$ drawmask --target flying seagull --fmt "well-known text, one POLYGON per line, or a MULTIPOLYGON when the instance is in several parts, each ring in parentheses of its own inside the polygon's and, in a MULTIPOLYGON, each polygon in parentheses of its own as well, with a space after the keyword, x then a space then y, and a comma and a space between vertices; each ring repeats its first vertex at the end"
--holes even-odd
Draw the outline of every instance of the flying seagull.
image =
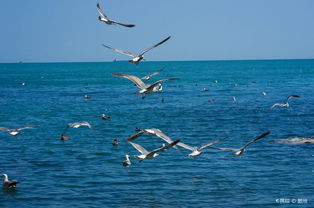
POLYGON ((282 104, 283 103, 276 103, 273 105, 272 105, 270 109, 272 109, 276 106, 280 106, 286 108, 290 107, 289 106, 289 102, 288 104, 289 99, 294 98, 298 98, 301 96, 297 95, 291 95, 287 97, 286 103, 282 104))
POLYGON ((239 148, 222 148, 210 146, 207 147, 209 148, 216 149, 220 150, 233 151, 236 152, 232 155, 236 156, 238 156, 242 155, 246 148, 247 147, 251 144, 263 138, 269 134, 270 134, 270 132, 266 132, 264 133, 252 140, 246 143, 243 147, 239 148))
POLYGON ((83 122, 79 122, 71 123, 67 124, 67 125, 64 130, 62 134, 61 135, 61 140, 66 140, 70 139, 66 136, 66 133, 68 129, 68 128, 72 127, 70 128, 80 128, 82 126, 87 126, 88 128, 92 128, 92 127, 88 122, 84 121, 83 122))
POLYGON ((9 135, 14 136, 16 136, 20 134, 20 133, 19 131, 24 129, 35 128, 39 128, 35 126, 25 126, 18 128, 14 129, 10 129, 5 127, 0 127, 0 130, 7 131, 9 131, 9 135))
POLYGON ((149 80, 152 76, 156 75, 162 71, 163 71, 164 67, 163 69, 158 70, 141 78, 143 80, 149 80))
POLYGON ((16 188, 16 186, 19 182, 15 180, 10 180, 8 179, 8 175, 6 174, 2 174, 3 180, 3 188, 7 189, 12 188, 16 188))
POLYGON ((142 89, 134 94, 148 94, 156 92, 160 92, 162 89, 161 82, 167 81, 170 80, 178 80, 178 78, 170 78, 162 79, 157 81, 152 84, 148 85, 144 83, 141 79, 133 75, 129 75, 117 73, 112 73, 112 75, 120 77, 123 77, 128 79, 132 81, 137 87, 142 89))
POLYGON ((128 61, 131 63, 138 64, 140 61, 144 59, 144 54, 154 48, 162 44, 168 40, 169 40, 171 36, 168 37, 155 45, 146 49, 142 52, 139 54, 135 54, 118 49, 113 48, 105 45, 103 43, 103 46, 109 49, 114 50, 119 53, 127 55, 132 57, 134 58, 128 61))
POLYGON ((109 25, 117 24, 122 26, 129 27, 133 27, 136 25, 130 24, 123 24, 109 19, 104 12, 100 7, 99 3, 98 2, 96 6, 98 11, 100 15, 98 18, 99 20, 108 24, 109 25))
POLYGON ((160 155, 156 153, 159 152, 161 152, 166 150, 172 147, 178 143, 179 143, 180 140, 177 140, 167 145, 163 145, 163 146, 154 150, 150 152, 149 152, 141 146, 138 144, 134 143, 130 141, 129 142, 131 145, 141 153, 141 155, 136 155, 135 158, 141 161, 147 159, 151 159, 160 155))
POLYGON ((127 167, 131 165, 131 161, 130 160, 129 155, 125 155, 125 160, 123 162, 123 166, 127 167))
MULTIPOLYGON (((162 132, 160 129, 153 128, 151 129, 144 129, 133 135, 127 139, 127 141, 131 141, 137 138, 143 134, 143 133, 147 133, 153 135, 154 135, 160 138, 169 144, 173 143, 173 140, 162 132)), ((223 139, 220 139, 218 140, 211 141, 205 144, 198 147, 193 147, 189 145, 185 144, 181 142, 177 143, 177 145, 175 145, 172 147, 178 150, 180 150, 175 146, 180 146, 193 152, 188 155, 190 157, 196 157, 202 154, 203 153, 199 151, 203 149, 205 149, 204 148, 216 143, 222 140, 223 139)))

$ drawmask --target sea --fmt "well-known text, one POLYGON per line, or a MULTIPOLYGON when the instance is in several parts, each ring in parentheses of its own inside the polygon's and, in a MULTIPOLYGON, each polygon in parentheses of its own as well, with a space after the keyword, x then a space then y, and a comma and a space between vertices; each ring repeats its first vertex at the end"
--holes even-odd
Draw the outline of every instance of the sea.
MULTIPOLYGON (((10 179, 15 179, 20 182, 15 190, 0 190, 0 207, 34 208, 41 207, 73 207, 77 208, 96 207, 222 207, 226 208, 243 207, 261 208, 276 207, 314 207, 314 144, 281 144, 273 141, 298 137, 303 138, 314 136, 314 60, 250 60, 246 61, 192 61, 146 62, 135 65, 123 61, 88 63, 20 63, 0 64, 0 127, 17 128, 27 125, 35 126, 39 128, 21 130, 19 136, 10 136, 7 131, 0 131, 0 173, 7 173, 10 179), (133 156, 141 154, 125 140, 136 132, 135 127, 142 129, 155 128, 159 129, 171 138, 195 147, 220 138, 224 140, 212 146, 238 148, 265 132, 271 131, 269 135, 247 147, 246 151, 239 157, 233 156, 234 152, 204 148, 201 155, 195 158, 187 157, 191 151, 182 148, 178 151, 172 148, 160 153, 158 157, 140 162, 133 156), (134 93, 140 90, 130 80, 112 75, 113 72, 141 77, 160 69, 164 69, 145 83, 152 83, 163 78, 178 78, 180 79, 162 82, 163 91, 143 96, 134 93), (67 132, 69 140, 61 141, 60 136, 68 123, 88 121, 94 127, 69 128, 67 132), (289 99, 290 108, 277 107, 269 109, 275 103, 285 103, 288 95, 297 95, 301 97, 289 99), (130 155, 132 165, 128 167, 121 165, 126 154, 130 155), (111 142, 116 138, 121 144, 114 147, 111 142), (102 120, 101 114, 110 115, 110 120, 102 120), (85 94, 91 99, 84 99, 85 94)), ((145 134, 133 141, 150 151, 160 147, 166 142, 155 136, 145 134)))

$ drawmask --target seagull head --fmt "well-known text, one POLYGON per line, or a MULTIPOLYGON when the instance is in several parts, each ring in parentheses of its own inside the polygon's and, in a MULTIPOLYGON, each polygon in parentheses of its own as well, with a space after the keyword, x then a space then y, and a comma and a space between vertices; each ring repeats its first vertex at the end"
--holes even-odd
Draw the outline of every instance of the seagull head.
POLYGON ((2 174, 3 179, 4 181, 8 181, 8 175, 6 174, 2 174))

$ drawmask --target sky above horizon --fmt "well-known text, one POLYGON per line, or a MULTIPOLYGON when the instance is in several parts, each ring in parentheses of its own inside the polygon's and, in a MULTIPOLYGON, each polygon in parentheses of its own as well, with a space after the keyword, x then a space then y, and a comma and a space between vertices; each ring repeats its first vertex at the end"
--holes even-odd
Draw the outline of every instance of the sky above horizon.
POLYGON ((157 1, 137 0, 130 1, 116 0, 88 0, 48 0, 2 0, 0 10, 0 23, 1 27, 0 40, 0 62, 68 62, 111 61, 116 58, 120 60, 128 60, 129 57, 104 48, 101 44, 132 52, 138 53, 171 35, 171 39, 164 44, 148 52, 145 57, 148 61, 195 60, 235 60, 258 59, 301 59, 314 58, 314 1, 308 0, 254 0, 199 0, 195 1, 177 0, 161 0, 157 1), (109 25, 99 21, 96 6, 98 1, 109 18, 123 23, 136 24, 134 28, 109 25))

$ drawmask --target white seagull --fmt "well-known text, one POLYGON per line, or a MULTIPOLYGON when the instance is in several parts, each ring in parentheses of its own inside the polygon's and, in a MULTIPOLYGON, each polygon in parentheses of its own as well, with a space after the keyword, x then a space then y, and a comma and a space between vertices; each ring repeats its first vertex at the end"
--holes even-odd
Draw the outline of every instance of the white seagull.
POLYGON ((222 148, 210 146, 208 148, 216 149, 221 150, 232 151, 236 152, 232 155, 236 156, 238 156, 242 155, 246 148, 246 147, 255 142, 258 140, 262 139, 263 138, 269 134, 270 134, 270 132, 266 132, 264 133, 252 140, 246 143, 243 147, 239 148, 222 148))
POLYGON ((135 54, 118 49, 117 49, 107 46, 103 44, 102 44, 103 46, 109 49, 114 50, 119 53, 133 57, 134 58, 128 61, 131 63, 138 64, 140 61, 144 59, 144 54, 150 50, 162 44, 168 40, 169 40, 171 36, 168 37, 155 45, 146 49, 142 52, 139 54, 135 54))
POLYGON ((154 150, 150 152, 149 152, 141 146, 138 144, 134 143, 130 141, 128 141, 131 145, 141 153, 141 155, 136 155, 135 158, 141 161, 143 160, 155 158, 153 157, 156 157, 160 155, 156 153, 159 152, 161 152, 166 150, 172 147, 178 143, 179 143, 180 140, 177 140, 167 145, 163 145, 163 146, 154 150))
POLYGON ((71 123, 67 124, 67 125, 64 130, 62 134, 61 135, 61 140, 66 140, 70 139, 66 136, 66 133, 69 127, 74 128, 80 128, 82 126, 87 126, 88 128, 92 128, 92 127, 88 122, 84 121, 83 122, 79 122, 71 123))
POLYGON ((131 161, 130 160, 129 155, 125 155, 125 160, 123 162, 123 166, 127 167, 131 165, 131 161))
POLYGON ((161 82, 167 81, 170 80, 178 80, 178 78, 170 78, 162 79, 157 81, 152 84, 148 85, 144 83, 141 79, 133 75, 129 75, 117 73, 112 73, 112 75, 120 77, 123 77, 128 79, 132 81, 135 85, 141 89, 141 90, 135 93, 136 94, 148 94, 156 92, 160 92, 162 89, 161 82))
POLYGON ((10 129, 5 127, 0 127, 0 130, 9 131, 9 135, 14 136, 16 136, 20 134, 20 133, 19 131, 24 129, 35 128, 39 128, 35 126, 24 126, 19 128, 14 129, 10 129))
POLYGON ((16 184, 20 183, 16 180, 10 180, 8 179, 8 175, 6 174, 2 174, 3 180, 3 188, 7 189, 12 188, 16 188, 16 184))
POLYGON ((98 18, 99 20, 108 24, 109 25, 117 24, 122 26, 129 27, 133 27, 136 25, 130 24, 123 24, 109 19, 104 12, 100 7, 99 3, 98 2, 96 6, 98 11, 100 15, 98 18))
POLYGON ((163 69, 158 70, 141 78, 143 80, 149 80, 152 76, 156 75, 162 71, 163 71, 164 67, 163 69))
MULTIPOLYGON (((143 133, 147 133, 153 135, 154 135, 162 139, 169 144, 174 142, 173 141, 173 140, 162 132, 160 129, 153 128, 151 129, 144 129, 133 135, 127 139, 127 141, 131 141, 137 138, 143 134, 143 133)), ((181 142, 177 143, 177 146, 180 146, 184 148, 192 151, 193 152, 188 155, 190 157, 196 157, 201 155, 203 153, 199 150, 205 149, 204 148, 216 143, 222 140, 223 139, 221 139, 217 140, 211 141, 205 144, 198 147, 193 147, 189 145, 185 144, 181 142)), ((172 147, 178 150, 179 150, 175 145, 172 147)))
POLYGON ((273 105, 272 105, 270 109, 272 109, 276 106, 280 106, 286 108, 290 107, 289 106, 289 102, 288 104, 289 99, 294 98, 298 98, 301 96, 297 95, 291 95, 287 97, 286 103, 282 104, 283 103, 276 103, 273 105))

